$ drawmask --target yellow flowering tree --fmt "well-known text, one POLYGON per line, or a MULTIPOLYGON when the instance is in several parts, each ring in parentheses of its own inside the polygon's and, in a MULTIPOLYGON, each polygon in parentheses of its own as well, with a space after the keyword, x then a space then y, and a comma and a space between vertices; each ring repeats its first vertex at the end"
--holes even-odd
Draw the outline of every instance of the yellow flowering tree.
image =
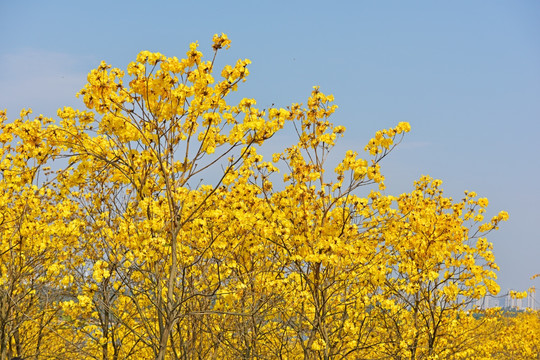
POLYGON ((315 90, 309 100, 305 115, 300 118, 299 143, 274 156, 283 159, 290 170, 283 175, 287 185, 284 191, 276 192, 270 197, 275 233, 269 237, 273 250, 281 252, 284 304, 280 317, 283 335, 296 342, 302 358, 344 359, 353 356, 358 356, 366 349, 373 346, 374 339, 370 337, 373 327, 371 314, 367 311, 377 299, 377 288, 382 285, 384 274, 376 264, 382 260, 377 252, 378 243, 373 234, 380 224, 376 215, 380 212, 384 213, 390 204, 384 196, 374 191, 364 198, 355 193, 361 187, 373 183, 384 189, 383 177, 380 173, 379 163, 394 147, 403 134, 409 130, 408 124, 402 123, 395 128, 378 132, 365 149, 373 156, 369 161, 359 158, 356 152, 349 151, 343 160, 334 170, 334 175, 325 172, 325 161, 334 143, 336 135, 344 131, 343 127, 333 125, 326 119, 334 109, 328 105, 329 98, 315 90))
POLYGON ((371 280, 377 272, 375 265, 377 241, 368 240, 377 223, 368 224, 373 214, 389 205, 373 193, 368 199, 360 197, 352 193, 363 185, 376 184, 383 188, 383 178, 379 171, 379 163, 394 147, 403 134, 409 130, 408 124, 402 123, 395 128, 379 132, 366 148, 373 156, 369 163, 350 150, 332 174, 325 174, 325 162, 337 138, 345 129, 341 126, 334 126, 328 119, 335 109, 332 96, 327 96, 315 88, 307 102, 307 109, 295 104, 286 110, 270 109, 270 114, 278 113, 300 121, 295 127, 298 137, 298 143, 273 156, 272 162, 264 162, 261 156, 256 157, 239 169, 239 175, 229 188, 231 193, 242 197, 242 202, 225 209, 234 216, 228 222, 235 225, 233 236, 241 236, 242 242, 233 241, 237 254, 225 265, 232 269, 233 276, 220 290, 215 309, 225 315, 215 320, 214 332, 219 334, 231 356, 245 358, 344 358, 358 354, 372 343, 369 337, 371 326, 366 309, 376 288, 371 280), (283 178, 281 182, 276 173, 280 165, 283 178), (368 205, 373 201, 378 202, 373 212, 368 205))
MULTIPOLYGON (((190 321, 193 314, 206 312, 208 304, 204 300, 215 296, 227 273, 224 264, 234 248, 220 227, 221 215, 219 205, 224 196, 220 186, 229 186, 239 175, 239 170, 256 155, 253 147, 261 144, 283 126, 287 115, 273 112, 268 116, 254 108, 255 100, 245 98, 233 107, 224 100, 248 74, 249 60, 239 60, 234 67, 224 66, 219 82, 213 78, 214 61, 205 61, 193 43, 185 59, 169 58, 157 53, 141 52, 135 61, 128 66, 129 84, 124 86, 124 72, 103 63, 88 76, 89 82, 80 93, 88 109, 94 109, 97 114, 65 108, 58 112, 63 121, 58 131, 65 135, 62 144, 70 155, 71 173, 62 180, 62 184, 87 212, 88 228, 81 240, 86 244, 97 244, 83 253, 88 259, 79 272, 92 268, 92 277, 82 283, 83 296, 91 299, 89 311, 98 317, 85 328, 103 348, 103 356, 115 348, 104 320, 113 317, 115 323, 128 329, 138 342, 151 350, 157 359, 163 359, 175 345, 182 342, 184 321, 190 321), (130 302, 141 323, 137 328, 128 324, 118 315, 125 311, 110 302, 120 302, 124 293, 129 293, 130 302), (198 184, 206 169, 223 166, 224 170, 213 184, 198 184)), ((223 35, 214 37, 214 52, 229 45, 229 40, 223 35)), ((190 338, 189 345, 206 343, 203 338, 190 338)), ((183 347, 180 352, 205 351, 183 347)))
POLYGON ((67 335, 64 342, 58 345, 62 333, 59 304, 66 294, 65 287, 70 277, 63 263, 69 256, 79 237, 81 221, 72 217, 75 205, 55 191, 51 185, 54 175, 47 167, 59 152, 53 144, 54 134, 49 133, 47 128, 52 120, 41 116, 33 120, 29 119, 30 110, 23 110, 16 121, 7 124, 5 111, 0 113, 0 359, 4 360, 16 356, 48 357, 53 353, 61 354, 69 351, 71 339, 67 335))
POLYGON ((381 251, 385 253, 387 277, 384 289, 387 301, 380 304, 384 320, 384 331, 389 335, 387 351, 389 356, 399 359, 405 356, 410 359, 456 356, 450 343, 456 341, 455 329, 458 319, 466 319, 465 309, 472 301, 490 294, 495 296, 499 291, 494 270, 498 270, 490 244, 485 236, 509 216, 503 211, 485 223, 484 216, 488 202, 486 198, 478 198, 475 192, 466 192, 464 198, 458 202, 444 196, 440 181, 425 176, 415 183, 415 191, 396 197, 397 208, 389 213, 389 219, 380 230, 381 251))
POLYGON ((527 310, 520 312, 508 312, 499 314, 496 318, 497 323, 493 326, 489 337, 486 338, 485 346, 480 346, 481 350, 479 353, 486 359, 538 359, 540 355, 540 313, 537 311, 527 310))

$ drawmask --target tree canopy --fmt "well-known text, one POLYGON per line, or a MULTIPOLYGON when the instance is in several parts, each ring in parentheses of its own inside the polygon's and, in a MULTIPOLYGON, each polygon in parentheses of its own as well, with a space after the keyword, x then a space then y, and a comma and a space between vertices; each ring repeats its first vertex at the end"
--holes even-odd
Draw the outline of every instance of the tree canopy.
MULTIPOLYGON (((231 43, 225 34, 213 37, 211 60, 206 60, 194 42, 182 60, 143 50, 124 72, 103 62, 88 75, 88 82, 79 93, 87 109, 58 109, 58 121, 23 110, 18 119, 8 122, 4 111, 0 115, 0 260, 0 360, 19 355, 26 359, 396 359, 473 358, 494 320, 488 313, 480 316, 469 306, 473 300, 499 292, 494 271, 498 269, 487 235, 509 217, 504 211, 490 219, 484 219, 488 200, 468 191, 459 202, 443 194, 442 181, 423 175, 410 192, 396 196, 386 194, 380 165, 411 128, 405 121, 376 133, 365 147, 365 157, 350 149, 333 170, 328 163, 338 156, 333 149, 346 127, 331 123, 335 99, 315 86, 306 102, 260 110, 255 99, 228 100, 249 74, 247 58, 216 71, 216 54, 231 43), (292 129, 298 137, 268 159, 261 155, 267 141, 286 129, 292 129)), ((514 321, 499 321, 497 326, 526 326, 514 321)), ((538 316, 530 313, 524 320, 537 325, 538 316)))

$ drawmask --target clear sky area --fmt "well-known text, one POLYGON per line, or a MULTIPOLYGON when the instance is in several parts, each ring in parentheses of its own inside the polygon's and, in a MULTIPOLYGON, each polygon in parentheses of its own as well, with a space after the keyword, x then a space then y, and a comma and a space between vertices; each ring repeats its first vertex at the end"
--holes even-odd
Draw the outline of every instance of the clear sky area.
POLYGON ((56 117, 56 110, 64 105, 82 108, 82 102, 74 97, 86 82, 86 74, 103 60, 124 70, 142 49, 183 58, 190 42, 199 41, 201 51, 210 56, 212 34, 225 32, 233 42, 231 48, 219 55, 221 64, 234 63, 239 57, 252 60, 248 81, 240 87, 240 96, 256 98, 260 109, 273 105, 284 107, 293 102, 305 102, 315 84, 324 92, 334 95, 339 109, 333 117, 333 123, 346 126, 347 130, 335 153, 336 161, 348 149, 361 150, 376 131, 407 120, 413 128, 400 145, 382 165, 389 195, 411 191, 414 181, 423 174, 442 179, 446 193, 459 201, 465 190, 473 190, 490 200, 488 216, 506 209, 511 219, 488 238, 494 245, 502 293, 509 289, 524 290, 533 285, 540 289, 540 279, 530 280, 531 276, 540 272, 540 112, 540 1, 232 1, 16 1, 0 0, 0 109, 8 108, 9 119, 15 119, 22 108, 34 108, 34 114, 56 117))

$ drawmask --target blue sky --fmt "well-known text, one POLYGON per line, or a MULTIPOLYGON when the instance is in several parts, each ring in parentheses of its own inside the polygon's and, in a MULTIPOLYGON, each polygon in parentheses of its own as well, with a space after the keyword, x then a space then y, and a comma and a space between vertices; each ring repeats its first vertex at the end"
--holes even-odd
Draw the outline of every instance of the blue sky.
POLYGON ((314 85, 320 85, 323 92, 334 94, 339 108, 333 119, 334 123, 347 126, 347 134, 338 147, 337 158, 347 149, 360 150, 375 131, 405 121, 411 122, 412 131, 381 168, 387 179, 387 193, 396 194, 411 190, 413 181, 425 174, 442 179, 448 194, 459 200, 464 190, 473 190, 490 200, 490 215, 504 209, 510 213, 510 220, 488 239, 494 242, 496 259, 501 268, 499 278, 502 289, 525 289, 534 284, 528 277, 540 271, 540 237, 537 227, 540 223, 540 140, 540 1, 368 1, 204 1, 23 1, 0 1, 0 108, 7 108, 9 117, 14 119, 22 107, 32 107, 35 114, 54 116, 60 106, 83 107, 74 95, 84 84, 88 72, 102 60, 124 69, 140 50, 158 51, 168 56, 184 56, 190 42, 198 40, 202 51, 209 54, 212 34, 224 32, 232 39, 232 48, 219 56, 222 64, 235 62, 239 58, 251 58, 250 77, 241 89, 241 96, 256 98, 261 109, 274 103, 279 106, 305 101, 314 85))

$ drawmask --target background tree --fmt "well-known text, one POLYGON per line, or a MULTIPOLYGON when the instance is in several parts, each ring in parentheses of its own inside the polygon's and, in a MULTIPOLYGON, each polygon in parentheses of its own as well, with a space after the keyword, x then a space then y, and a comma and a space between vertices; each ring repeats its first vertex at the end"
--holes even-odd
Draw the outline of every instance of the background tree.
POLYGON ((486 340, 484 345, 480 347, 479 355, 485 358, 498 359, 540 359, 540 339, 538 335, 540 330, 540 312, 528 310, 520 312, 502 312, 495 318, 497 322, 492 326, 490 335, 486 340))
POLYGON ((40 116, 33 121, 28 119, 31 110, 22 110, 19 119, 7 124, 5 112, 0 113, 0 274, 0 360, 8 359, 14 356, 37 359, 49 356, 52 352, 63 353, 68 351, 70 339, 56 346, 50 343, 58 343, 62 335, 59 302, 65 299, 64 285, 68 282, 70 277, 63 265, 76 243, 81 221, 72 217, 73 204, 51 189, 48 167, 59 151, 46 139, 50 137, 46 126, 53 120, 40 116))
POLYGON ((382 241, 381 250, 385 255, 388 276, 384 288, 385 296, 390 302, 381 303, 385 331, 388 335, 388 354, 395 358, 415 359, 452 356, 449 345, 455 335, 453 328, 458 319, 467 317, 464 311, 471 302, 488 294, 496 295, 499 291, 494 270, 498 270, 492 251, 492 245, 484 236, 498 227, 499 223, 507 219, 507 212, 502 212, 487 222, 483 222, 488 200, 484 198, 476 198, 475 192, 466 192, 463 199, 455 204, 451 198, 444 197, 440 181, 423 176, 415 185, 415 190, 409 194, 403 194, 396 199, 397 210, 389 212, 391 219, 379 230, 382 241))

